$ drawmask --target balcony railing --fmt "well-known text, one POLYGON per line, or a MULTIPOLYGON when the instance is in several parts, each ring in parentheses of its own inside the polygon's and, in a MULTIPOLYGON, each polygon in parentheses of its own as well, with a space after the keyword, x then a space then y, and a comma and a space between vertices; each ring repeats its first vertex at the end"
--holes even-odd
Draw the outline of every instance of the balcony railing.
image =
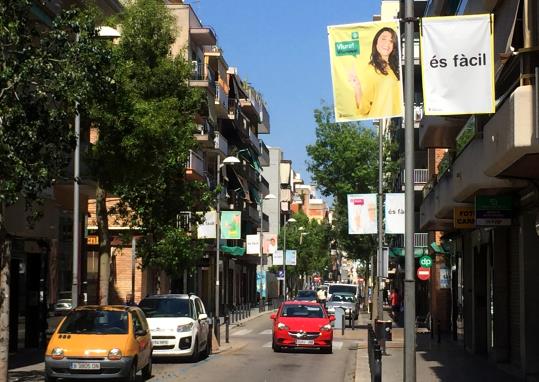
POLYGON ((249 139, 253 148, 258 154, 260 151, 260 143, 258 137, 253 133, 251 129, 248 129, 249 139))
MULTIPOLYGON (((429 180, 428 169, 414 169, 413 177, 414 185, 414 189, 419 190, 423 188, 425 184, 427 184, 429 180)), ((405 191, 405 170, 402 170, 399 176, 397 182, 397 186, 396 184, 398 190, 405 191)))
POLYGON ((186 172, 189 176, 195 173, 199 176, 203 176, 204 172, 204 164, 203 157, 199 154, 192 150, 190 150, 188 160, 186 164, 186 172))
POLYGON ((428 247, 428 233, 414 233, 414 239, 413 237, 414 243, 414 247, 428 247))
POLYGON ((269 154, 269 150, 263 140, 259 140, 260 146, 260 155, 259 160, 262 166, 269 166, 270 162, 269 154))
POLYGON ((214 144, 214 148, 222 152, 225 156, 228 155, 228 142, 226 138, 219 132, 215 132, 214 144))

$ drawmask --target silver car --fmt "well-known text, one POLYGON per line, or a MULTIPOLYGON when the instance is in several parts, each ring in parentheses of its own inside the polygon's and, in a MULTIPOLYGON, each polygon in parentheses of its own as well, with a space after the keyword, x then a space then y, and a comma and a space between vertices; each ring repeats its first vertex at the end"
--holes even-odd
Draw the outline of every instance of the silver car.
POLYGON ((326 307, 329 314, 335 314, 336 309, 345 309, 345 317, 348 318, 352 317, 355 320, 357 320, 359 316, 359 303, 355 295, 351 294, 347 294, 343 293, 341 294, 334 293, 326 303, 326 307))

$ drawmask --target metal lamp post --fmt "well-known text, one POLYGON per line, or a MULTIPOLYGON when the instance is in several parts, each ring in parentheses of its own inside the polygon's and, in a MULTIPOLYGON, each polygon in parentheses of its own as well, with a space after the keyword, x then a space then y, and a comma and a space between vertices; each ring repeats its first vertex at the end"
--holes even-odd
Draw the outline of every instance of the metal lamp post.
POLYGON ((260 199, 260 215, 259 238, 259 244, 260 266, 260 285, 259 310, 262 311, 263 303, 262 295, 263 289, 263 274, 264 270, 263 261, 263 204, 264 200, 270 200, 278 198, 272 194, 267 194, 266 196, 260 199))
POLYGON ((287 299, 287 295, 286 276, 286 243, 287 227, 288 223, 293 223, 297 220, 293 218, 289 218, 285 223, 283 227, 284 240, 283 245, 283 288, 284 298, 285 302, 287 299))
MULTIPOLYGON (((72 271, 72 285, 71 294, 73 307, 78 306, 79 300, 79 266, 80 244, 80 169, 80 114, 78 110, 79 103, 77 101, 75 105, 77 112, 75 119, 75 128, 76 144, 74 154, 74 175, 73 179, 74 183, 73 196, 73 224, 72 271)), ((111 27, 104 26, 97 28, 98 38, 109 39, 113 39, 121 36, 120 32, 111 27)), ((79 32, 75 35, 77 44, 79 40, 79 32)))
MULTIPOLYGON (((218 344, 220 340, 219 330, 220 320, 219 308, 220 284, 220 248, 220 192, 216 197, 216 265, 215 278, 216 276, 215 289, 215 321, 214 323, 215 333, 218 344)), ((225 158, 221 164, 220 155, 217 155, 217 161, 216 186, 219 186, 221 181, 220 176, 221 168, 226 165, 240 163, 240 161, 237 157, 231 156, 225 158)))

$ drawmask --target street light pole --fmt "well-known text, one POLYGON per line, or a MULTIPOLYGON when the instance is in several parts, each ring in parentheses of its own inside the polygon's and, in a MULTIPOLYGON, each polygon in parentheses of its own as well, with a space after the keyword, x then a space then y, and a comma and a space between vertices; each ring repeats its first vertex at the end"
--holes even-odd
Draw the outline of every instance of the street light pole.
MULTIPOLYGON (((264 200, 276 199, 276 196, 272 194, 269 194, 264 197, 260 199, 260 215, 259 238, 259 244, 260 266, 260 283, 259 289, 260 293, 259 298, 259 310, 262 311, 263 303, 262 295, 263 291, 263 284, 264 280, 263 276, 264 274, 263 255, 263 206, 264 200)), ((262 176, 260 173, 260 179, 262 176)))
POLYGON ((283 247, 283 287, 284 299, 286 302, 287 298, 287 294, 286 275, 286 241, 287 229, 288 223, 293 223, 297 221, 293 218, 289 218, 285 223, 283 228, 284 232, 283 231, 284 236, 283 247))

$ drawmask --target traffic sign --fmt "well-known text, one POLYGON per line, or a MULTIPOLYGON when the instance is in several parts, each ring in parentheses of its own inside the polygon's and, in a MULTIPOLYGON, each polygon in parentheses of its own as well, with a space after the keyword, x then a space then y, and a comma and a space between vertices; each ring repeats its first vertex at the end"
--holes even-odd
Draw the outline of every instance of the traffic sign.
POLYGON ((430 256, 424 255, 426 256, 422 256, 419 260, 419 264, 424 268, 431 268, 432 264, 432 259, 430 256))
POLYGON ((419 267, 417 271, 417 276, 419 279, 424 281, 429 279, 430 277, 430 268, 419 267))

